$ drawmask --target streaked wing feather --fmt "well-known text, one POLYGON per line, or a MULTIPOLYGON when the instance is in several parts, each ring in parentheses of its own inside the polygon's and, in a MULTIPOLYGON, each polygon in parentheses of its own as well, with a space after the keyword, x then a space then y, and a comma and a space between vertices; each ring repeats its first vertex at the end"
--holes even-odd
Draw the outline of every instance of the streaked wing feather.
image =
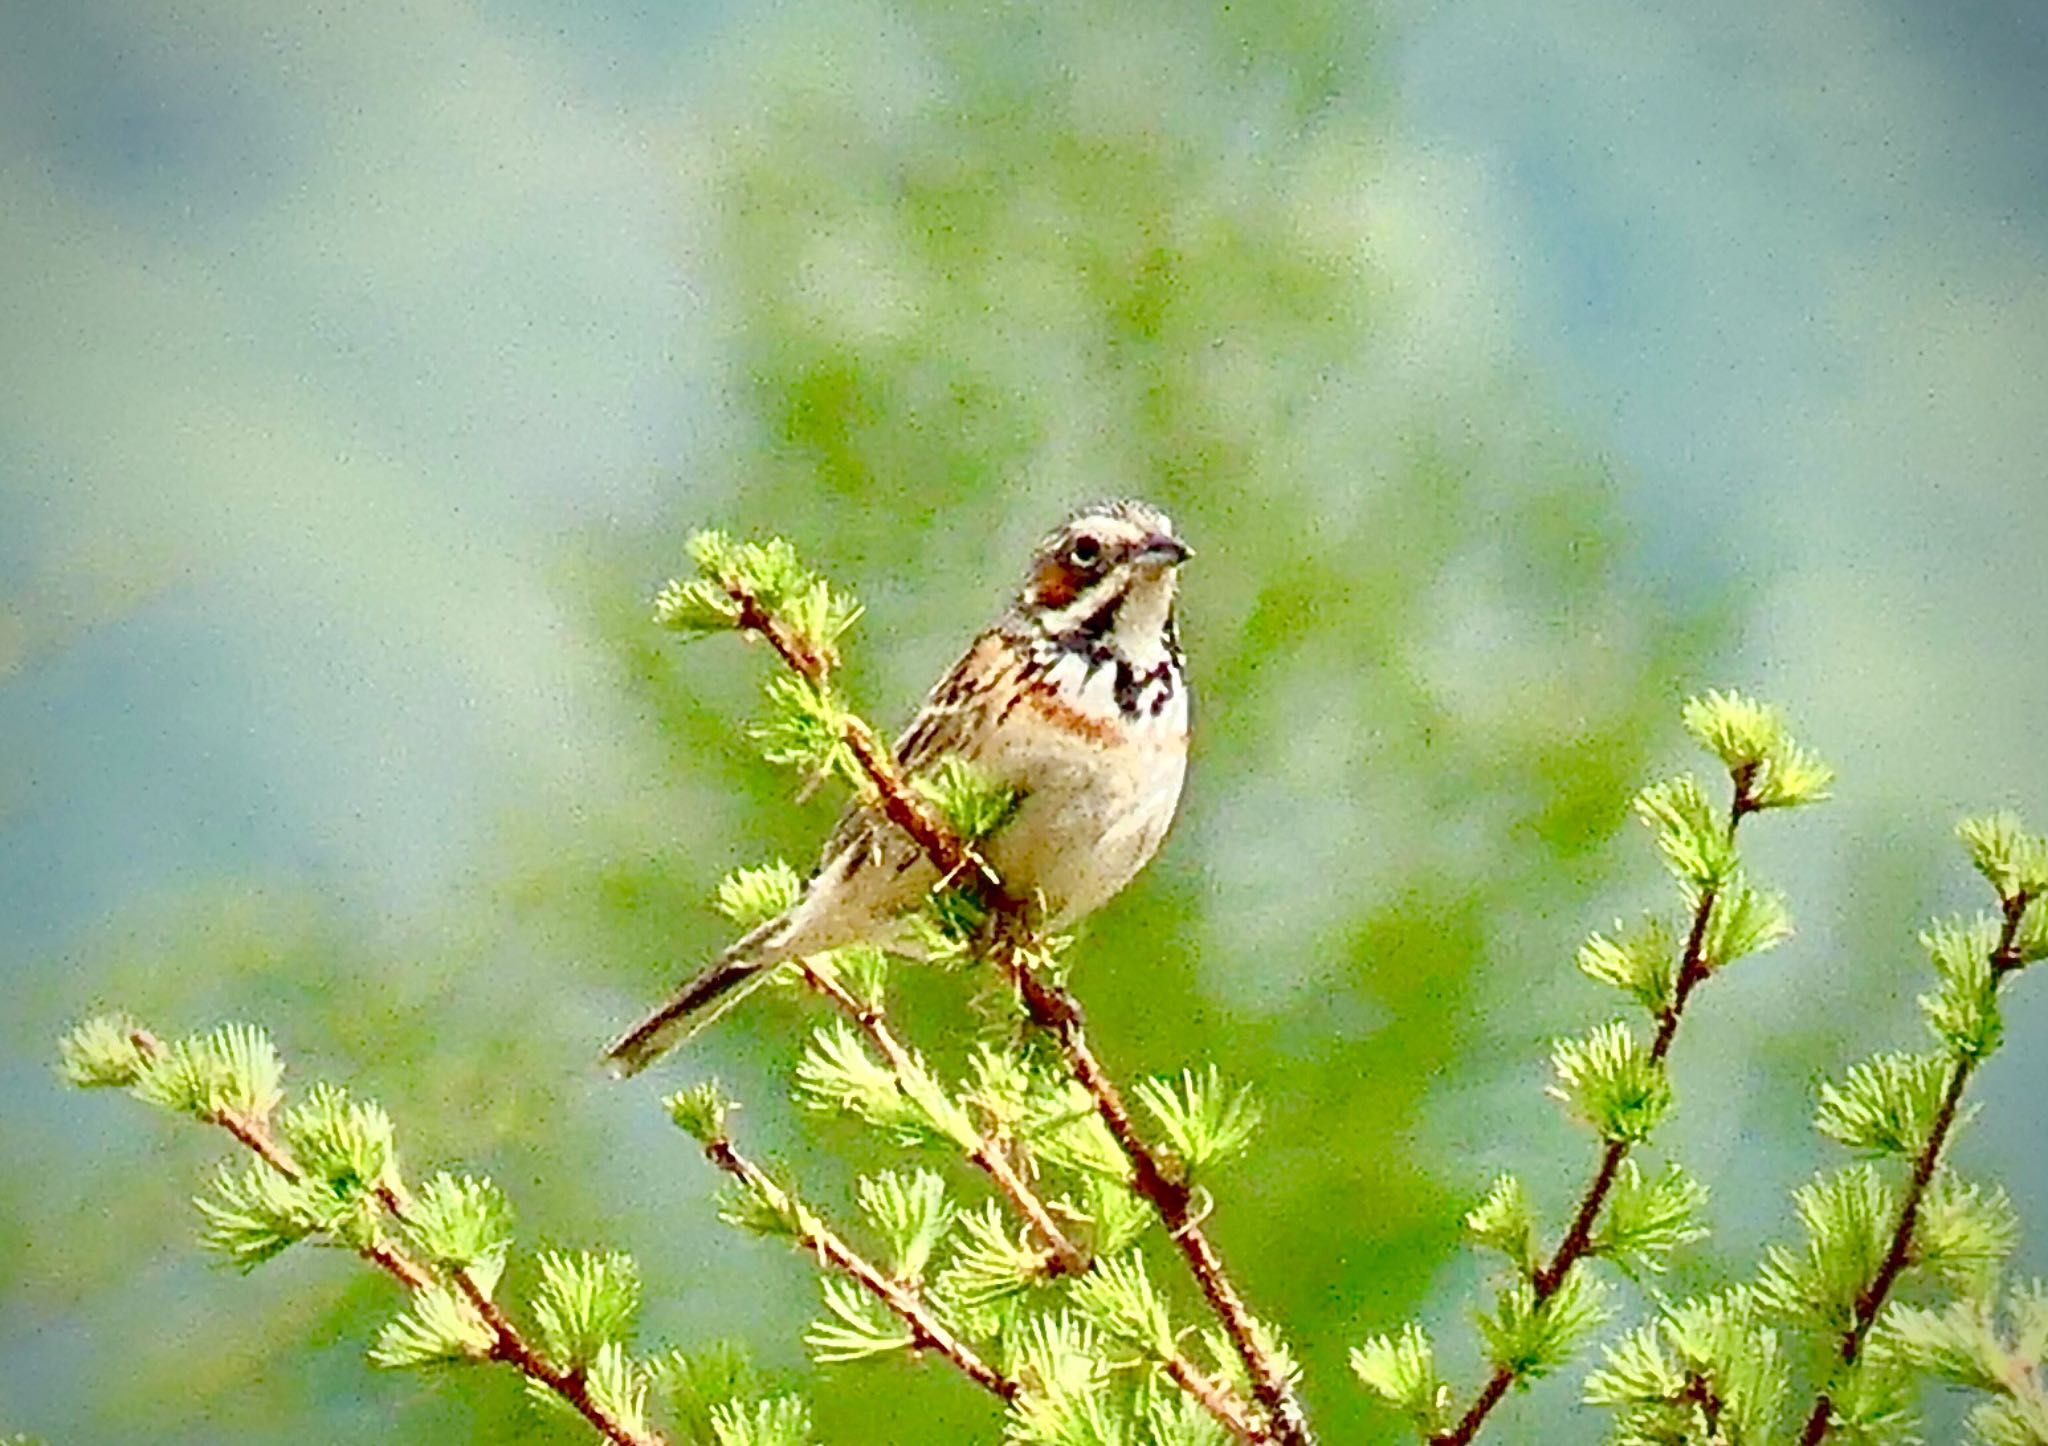
MULTIPOLYGON (((974 756, 989 732, 988 711, 1011 690, 995 686, 1001 675, 1017 667, 1018 652, 1000 628, 983 633, 934 687, 892 750, 902 776, 916 779, 947 755, 974 756)), ((843 814, 828 837, 821 855, 820 871, 852 846, 862 843, 879 854, 888 835, 880 818, 867 805, 855 803, 843 814)))

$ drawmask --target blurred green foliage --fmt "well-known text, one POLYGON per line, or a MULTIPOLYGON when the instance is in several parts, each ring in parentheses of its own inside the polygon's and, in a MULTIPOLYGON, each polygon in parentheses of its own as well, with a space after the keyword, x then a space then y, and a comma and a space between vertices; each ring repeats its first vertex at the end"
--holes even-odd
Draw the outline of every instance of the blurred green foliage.
MULTIPOLYGON (((726 360, 722 430, 693 456, 668 528, 574 539, 555 577, 614 666, 628 782, 567 812, 514 816, 428 919, 380 922, 287 880, 205 889, 119 920, 22 1019, 64 1017, 102 999, 154 1018, 260 1017, 298 1058, 388 1103, 420 1169, 475 1167, 504 1182, 538 1240, 630 1248, 646 1269, 648 1332, 689 1346, 737 1335, 786 1368, 813 1292, 803 1263, 718 1231, 706 1174, 664 1127, 653 1090, 604 1084, 591 1064, 608 1030, 721 941, 709 894, 732 865, 812 852, 837 801, 795 806, 740 733, 757 672, 735 649, 690 649, 648 623, 646 590, 699 522, 781 532, 869 604, 850 651, 850 686, 865 712, 898 718, 1003 599, 1032 540, 1075 501, 1130 492, 1166 505, 1193 546, 1184 628, 1198 706, 1191 791, 1174 837, 1145 878, 1088 929, 1076 967, 1100 1049, 1125 1077, 1217 1061, 1257 1087, 1267 1122, 1254 1158, 1218 1183, 1214 1233, 1254 1303, 1289 1326, 1327 1440, 1397 1432, 1348 1378, 1345 1348, 1419 1304, 1484 1173, 1414 1137, 1424 1099, 1485 1084, 1501 978, 1556 980, 1613 879, 1643 859, 1608 845, 1695 675, 1706 631, 1627 569, 1622 520, 1599 468, 1484 358, 1430 357, 1428 273, 1376 255, 1368 202, 1376 179, 1369 11, 1314 4, 951 7, 905 1, 755 26, 680 166, 716 292, 676 325, 715 328, 726 360)), ((135 1175, 155 1136, 80 1102, 89 1151, 49 1150, 63 1197, 0 1189, 0 1224, 40 1246, 0 1264, 8 1296, 51 1310, 143 1291, 150 1311, 89 1310, 103 1377, 75 1393, 71 1440, 126 1440, 144 1418, 163 1441, 571 1440, 505 1381, 464 1377, 430 1389, 370 1377, 361 1350, 392 1304, 384 1284, 314 1258, 235 1283, 204 1278, 165 1210, 199 1179, 200 1146, 169 1144, 162 1174, 135 1175), (89 1240, 59 1227, 81 1200, 102 1211, 89 1240)), ((749 1128, 833 1204, 850 1194, 849 1140, 774 1104, 801 1005, 769 999, 734 1015, 697 1048, 756 1110, 749 1128)), ((823 1439, 954 1442, 993 1424, 985 1401, 935 1369, 831 1369, 815 1399, 823 1439)), ((959 992, 908 980, 904 1029, 953 1065, 959 992)), ((1571 1014, 1519 987, 1516 1040, 1571 1014)))

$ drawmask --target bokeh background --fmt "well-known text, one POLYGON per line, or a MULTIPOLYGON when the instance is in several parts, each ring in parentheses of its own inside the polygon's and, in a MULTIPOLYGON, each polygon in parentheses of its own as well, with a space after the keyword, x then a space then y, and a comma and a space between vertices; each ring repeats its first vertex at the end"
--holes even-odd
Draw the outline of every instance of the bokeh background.
MULTIPOLYGON (((173 1030, 241 1016, 274 1029, 298 1078, 344 1078, 395 1110, 410 1163, 490 1170, 515 1197, 526 1242, 625 1247, 646 1266, 649 1339, 740 1340, 795 1379, 813 1286, 801 1261, 714 1223, 711 1175, 659 1119, 657 1091, 714 1071, 746 1098, 752 1133, 837 1201, 865 1144, 782 1103, 800 1007, 773 1001, 734 1018, 653 1084, 606 1085, 590 1063, 606 1033, 720 938, 704 895, 733 864, 809 851, 833 804, 798 805, 745 744, 759 661, 727 643, 680 648, 647 626, 646 598, 697 523, 783 530, 867 600, 854 681, 872 712, 894 721, 1010 586, 1026 545, 1072 502, 1128 491, 1163 501, 1198 548, 1184 622, 1201 705, 1190 799, 1164 856, 1089 932, 1082 979, 1103 1051, 1127 1073, 1213 1058, 1260 1087, 1272 1121, 1256 1161, 1220 1186, 1216 1233, 1254 1300, 1292 1328, 1328 1440, 1396 1439, 1341 1367, 1348 1344, 1419 1310, 1469 1354, 1454 1219, 1499 1165, 1523 1167, 1557 1217, 1590 1151, 1540 1095, 1544 1039, 1610 1007, 1568 964, 1582 932, 1660 895, 1626 792, 1683 755, 1674 713, 1688 690, 1733 683, 1781 700, 1843 775, 1834 805, 1756 826, 1756 859, 1795 899, 1800 937, 1713 986, 1680 1046, 1674 1151, 1717 1186, 1707 1271, 1788 1230, 1787 1188, 1829 1155, 1804 1122, 1819 1071, 1916 1033, 1917 923, 1976 899, 1946 835, 1959 810, 2012 804, 2048 820, 2043 544, 2048 542, 2048 19, 2026 0, 1683 4, 1157 3, 168 3, 0 2, 0 931, 0 1426, 68 1443, 571 1441, 496 1375, 378 1377, 361 1356, 391 1292, 344 1260, 306 1252, 242 1280, 201 1260, 185 1203, 216 1150, 200 1133, 55 1083, 52 1040, 80 1012, 119 1004, 173 1030)), ((2048 1223, 2048 1001, 2025 985, 1963 1157, 2048 1223)), ((937 1370, 838 1369, 814 1390, 826 1440, 948 1443, 992 1434, 984 1401, 937 1370)), ((1501 1440, 1593 1439, 1562 1381, 1501 1416, 1501 1440)), ((918 1027, 957 1048, 959 1019, 935 992, 918 1027)))

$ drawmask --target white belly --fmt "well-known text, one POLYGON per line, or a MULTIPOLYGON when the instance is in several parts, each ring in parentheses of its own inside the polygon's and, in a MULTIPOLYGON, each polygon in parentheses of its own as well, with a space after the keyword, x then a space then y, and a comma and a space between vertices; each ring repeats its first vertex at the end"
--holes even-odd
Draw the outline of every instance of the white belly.
POLYGON ((1114 701, 1111 669, 1099 669, 1084 687, 1064 694, 1097 730, 1062 728, 1029 709, 1018 709, 983 752, 983 762, 1023 790, 1016 814, 986 845, 990 862, 1013 892, 1043 898, 1054 925, 1065 925, 1093 911, 1118 893, 1158 850, 1176 810, 1184 779, 1186 752, 1186 696, 1180 690, 1162 698, 1156 715, 1147 697, 1134 719, 1121 716, 1114 701))

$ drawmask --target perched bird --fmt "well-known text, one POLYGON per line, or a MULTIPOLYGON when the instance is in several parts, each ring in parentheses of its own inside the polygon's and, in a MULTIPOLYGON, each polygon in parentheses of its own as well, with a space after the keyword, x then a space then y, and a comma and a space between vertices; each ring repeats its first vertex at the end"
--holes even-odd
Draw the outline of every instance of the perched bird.
MULTIPOLYGON (((1057 929, 1086 915, 1117 894, 1156 852, 1177 808, 1186 766, 1188 695, 1174 619, 1178 570, 1190 554, 1163 513, 1138 501, 1117 501, 1082 509, 1040 543, 1018 598, 936 685, 894 749, 897 766, 912 779, 957 754, 1017 793, 1016 806, 979 848, 1010 894, 1042 903, 1042 924, 1057 929)), ((635 1074, 683 1037, 703 1009, 784 961, 863 941, 890 947, 903 939, 902 920, 939 881, 937 871, 914 842, 871 807, 856 805, 838 822, 801 897, 789 910, 746 933, 608 1050, 607 1061, 617 1075, 635 1074)))

